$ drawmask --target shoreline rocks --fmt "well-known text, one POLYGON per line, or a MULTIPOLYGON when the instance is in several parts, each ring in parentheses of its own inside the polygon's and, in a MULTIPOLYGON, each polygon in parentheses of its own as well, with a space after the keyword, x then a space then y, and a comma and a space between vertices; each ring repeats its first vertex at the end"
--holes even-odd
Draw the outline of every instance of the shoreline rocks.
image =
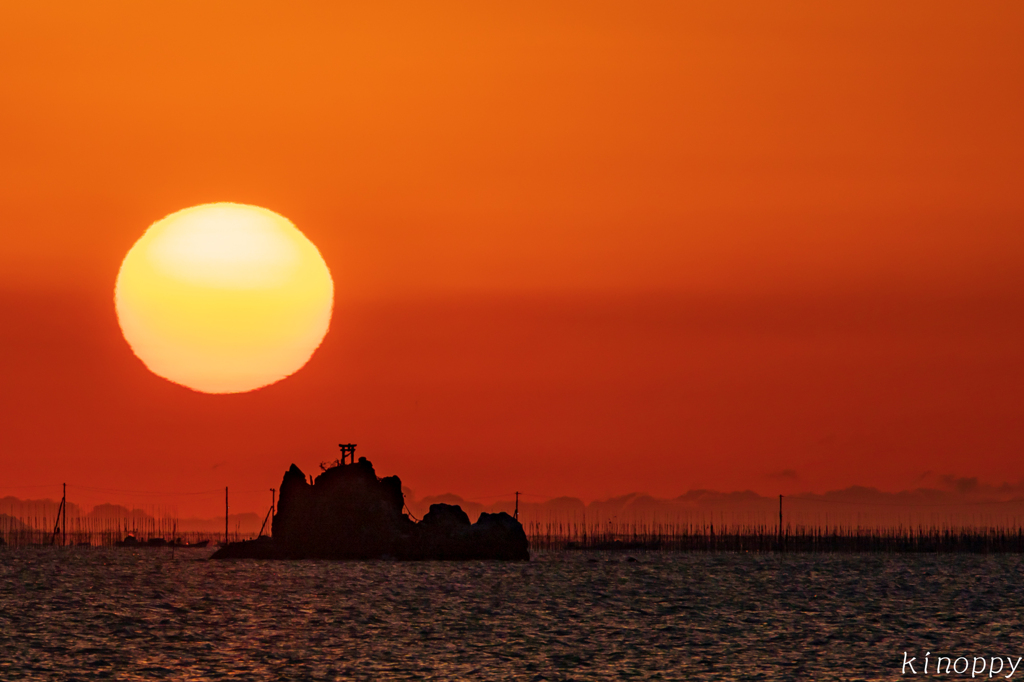
POLYGON ((456 505, 435 504, 418 524, 403 512, 405 506, 400 479, 396 476, 377 478, 371 462, 361 457, 356 463, 338 463, 326 469, 311 483, 294 463, 285 474, 280 489, 280 500, 272 524, 272 537, 227 544, 214 554, 212 559, 362 559, 391 558, 399 560, 486 560, 529 561, 529 546, 522 524, 506 513, 484 514, 472 525, 466 513, 456 505))

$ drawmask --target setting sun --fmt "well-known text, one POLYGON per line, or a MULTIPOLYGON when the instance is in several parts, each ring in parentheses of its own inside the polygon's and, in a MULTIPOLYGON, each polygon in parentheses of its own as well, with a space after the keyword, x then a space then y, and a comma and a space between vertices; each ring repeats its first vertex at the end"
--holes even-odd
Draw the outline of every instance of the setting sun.
POLYGON ((153 224, 126 255, 117 278, 115 301, 120 327, 134 352, 154 374, 206 394, 246 392, 279 381, 301 368, 320 344, 328 328, 333 304, 333 283, 327 267, 316 247, 287 219, 265 208, 229 203, 199 205, 174 213, 153 224))

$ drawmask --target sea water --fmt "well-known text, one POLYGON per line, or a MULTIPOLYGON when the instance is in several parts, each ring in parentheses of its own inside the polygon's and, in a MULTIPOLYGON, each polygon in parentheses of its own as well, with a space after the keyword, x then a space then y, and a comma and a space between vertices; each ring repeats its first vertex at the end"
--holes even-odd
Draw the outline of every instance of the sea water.
MULTIPOLYGON (((1018 555, 794 555, 646 553, 638 554, 571 552, 538 553, 530 563, 468 562, 208 562, 210 550, 49 548, 0 550, 0 680, 220 680, 337 680, 341 679, 536 680, 668 679, 709 680, 882 680, 934 677, 936 657, 986 658, 1024 655, 1024 564, 1018 555), (921 672, 926 651, 930 656, 928 674, 921 672)), ((951 670, 944 678, 971 678, 951 670)), ((1024 679, 1024 664, 1010 679, 1024 679)))

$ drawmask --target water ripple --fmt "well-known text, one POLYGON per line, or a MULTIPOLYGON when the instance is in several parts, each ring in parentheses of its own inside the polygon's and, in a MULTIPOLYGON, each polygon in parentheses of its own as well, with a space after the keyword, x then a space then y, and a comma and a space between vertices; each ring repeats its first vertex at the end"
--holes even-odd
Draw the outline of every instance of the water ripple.
POLYGON ((877 680, 898 678, 903 651, 967 655, 1024 655, 1024 563, 1016 556, 645 554, 634 564, 613 553, 545 553, 529 564, 421 562, 207 562, 205 553, 144 549, 26 549, 0 551, 0 680, 222 680, 462 679, 491 680, 697 679, 702 680, 877 680))

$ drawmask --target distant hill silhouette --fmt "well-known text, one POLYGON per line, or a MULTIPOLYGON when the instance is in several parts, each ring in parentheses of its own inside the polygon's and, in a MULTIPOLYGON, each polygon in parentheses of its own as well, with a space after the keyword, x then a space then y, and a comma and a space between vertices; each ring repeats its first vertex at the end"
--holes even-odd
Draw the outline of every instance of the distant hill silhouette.
MULTIPOLYGON (((787 495, 782 502, 786 524, 813 526, 866 526, 924 525, 1011 526, 1024 521, 1024 483, 986 484, 975 478, 927 473, 920 478, 920 488, 891 492, 856 485, 828 492, 787 495)), ((526 493, 519 501, 519 518, 528 534, 545 532, 548 526, 579 524, 624 525, 639 523, 742 525, 778 523, 778 496, 764 496, 750 491, 722 492, 701 489, 689 491, 674 497, 660 498, 638 492, 587 502, 575 497, 544 498, 526 493)), ((8 495, 0 499, 0 533, 15 531, 23 527, 50 532, 60 499, 21 499, 8 495)), ((473 523, 483 514, 510 513, 517 507, 513 496, 495 501, 468 500, 454 492, 417 498, 411 489, 401 489, 406 505, 414 519, 421 519, 437 504, 458 506, 473 523)), ((154 520, 154 512, 112 503, 98 504, 86 513, 76 501, 70 484, 67 517, 71 526, 77 518, 105 521, 130 528, 154 520)), ((224 535, 224 516, 208 518, 190 517, 174 519, 178 533, 197 532, 217 536, 224 535)), ((263 513, 245 512, 229 516, 230 533, 253 537, 261 528, 263 513)))
MULTIPOLYGON (((45 499, 30 499, 24 500, 11 496, 0 498, 0 513, 19 519, 46 518, 54 518, 60 505, 59 495, 57 500, 45 499)), ((68 503, 67 515, 77 517, 83 512, 78 504, 68 503)))
MULTIPOLYGON (((104 503, 95 506, 84 518, 102 520, 117 520, 125 522, 130 526, 133 522, 137 524, 155 519, 155 515, 137 508, 130 508, 116 504, 104 503)), ((200 532, 216 534, 223 534, 225 522, 224 517, 205 518, 193 517, 176 519, 176 527, 178 532, 200 532)), ((258 533, 263 519, 258 514, 251 512, 230 515, 228 520, 231 531, 247 535, 252 535, 258 533)))
MULTIPOLYGON (((972 478, 934 476, 925 481, 929 486, 892 493, 859 485, 819 494, 805 493, 785 496, 783 500, 784 519, 786 524, 824 527, 837 525, 870 527, 905 525, 1012 526, 1024 519, 1024 484, 985 485, 972 478)), ((740 526, 778 523, 779 496, 763 496, 751 491, 723 492, 702 489, 689 491, 673 498, 659 498, 639 492, 588 502, 570 496, 538 501, 536 495, 523 497, 519 503, 519 517, 529 533, 576 524, 596 525, 679 524, 740 526)), ((515 509, 514 498, 485 504, 477 501, 468 501, 453 493, 414 499, 409 490, 406 503, 414 515, 422 515, 430 505, 439 502, 459 505, 473 518, 477 514, 515 509)))

